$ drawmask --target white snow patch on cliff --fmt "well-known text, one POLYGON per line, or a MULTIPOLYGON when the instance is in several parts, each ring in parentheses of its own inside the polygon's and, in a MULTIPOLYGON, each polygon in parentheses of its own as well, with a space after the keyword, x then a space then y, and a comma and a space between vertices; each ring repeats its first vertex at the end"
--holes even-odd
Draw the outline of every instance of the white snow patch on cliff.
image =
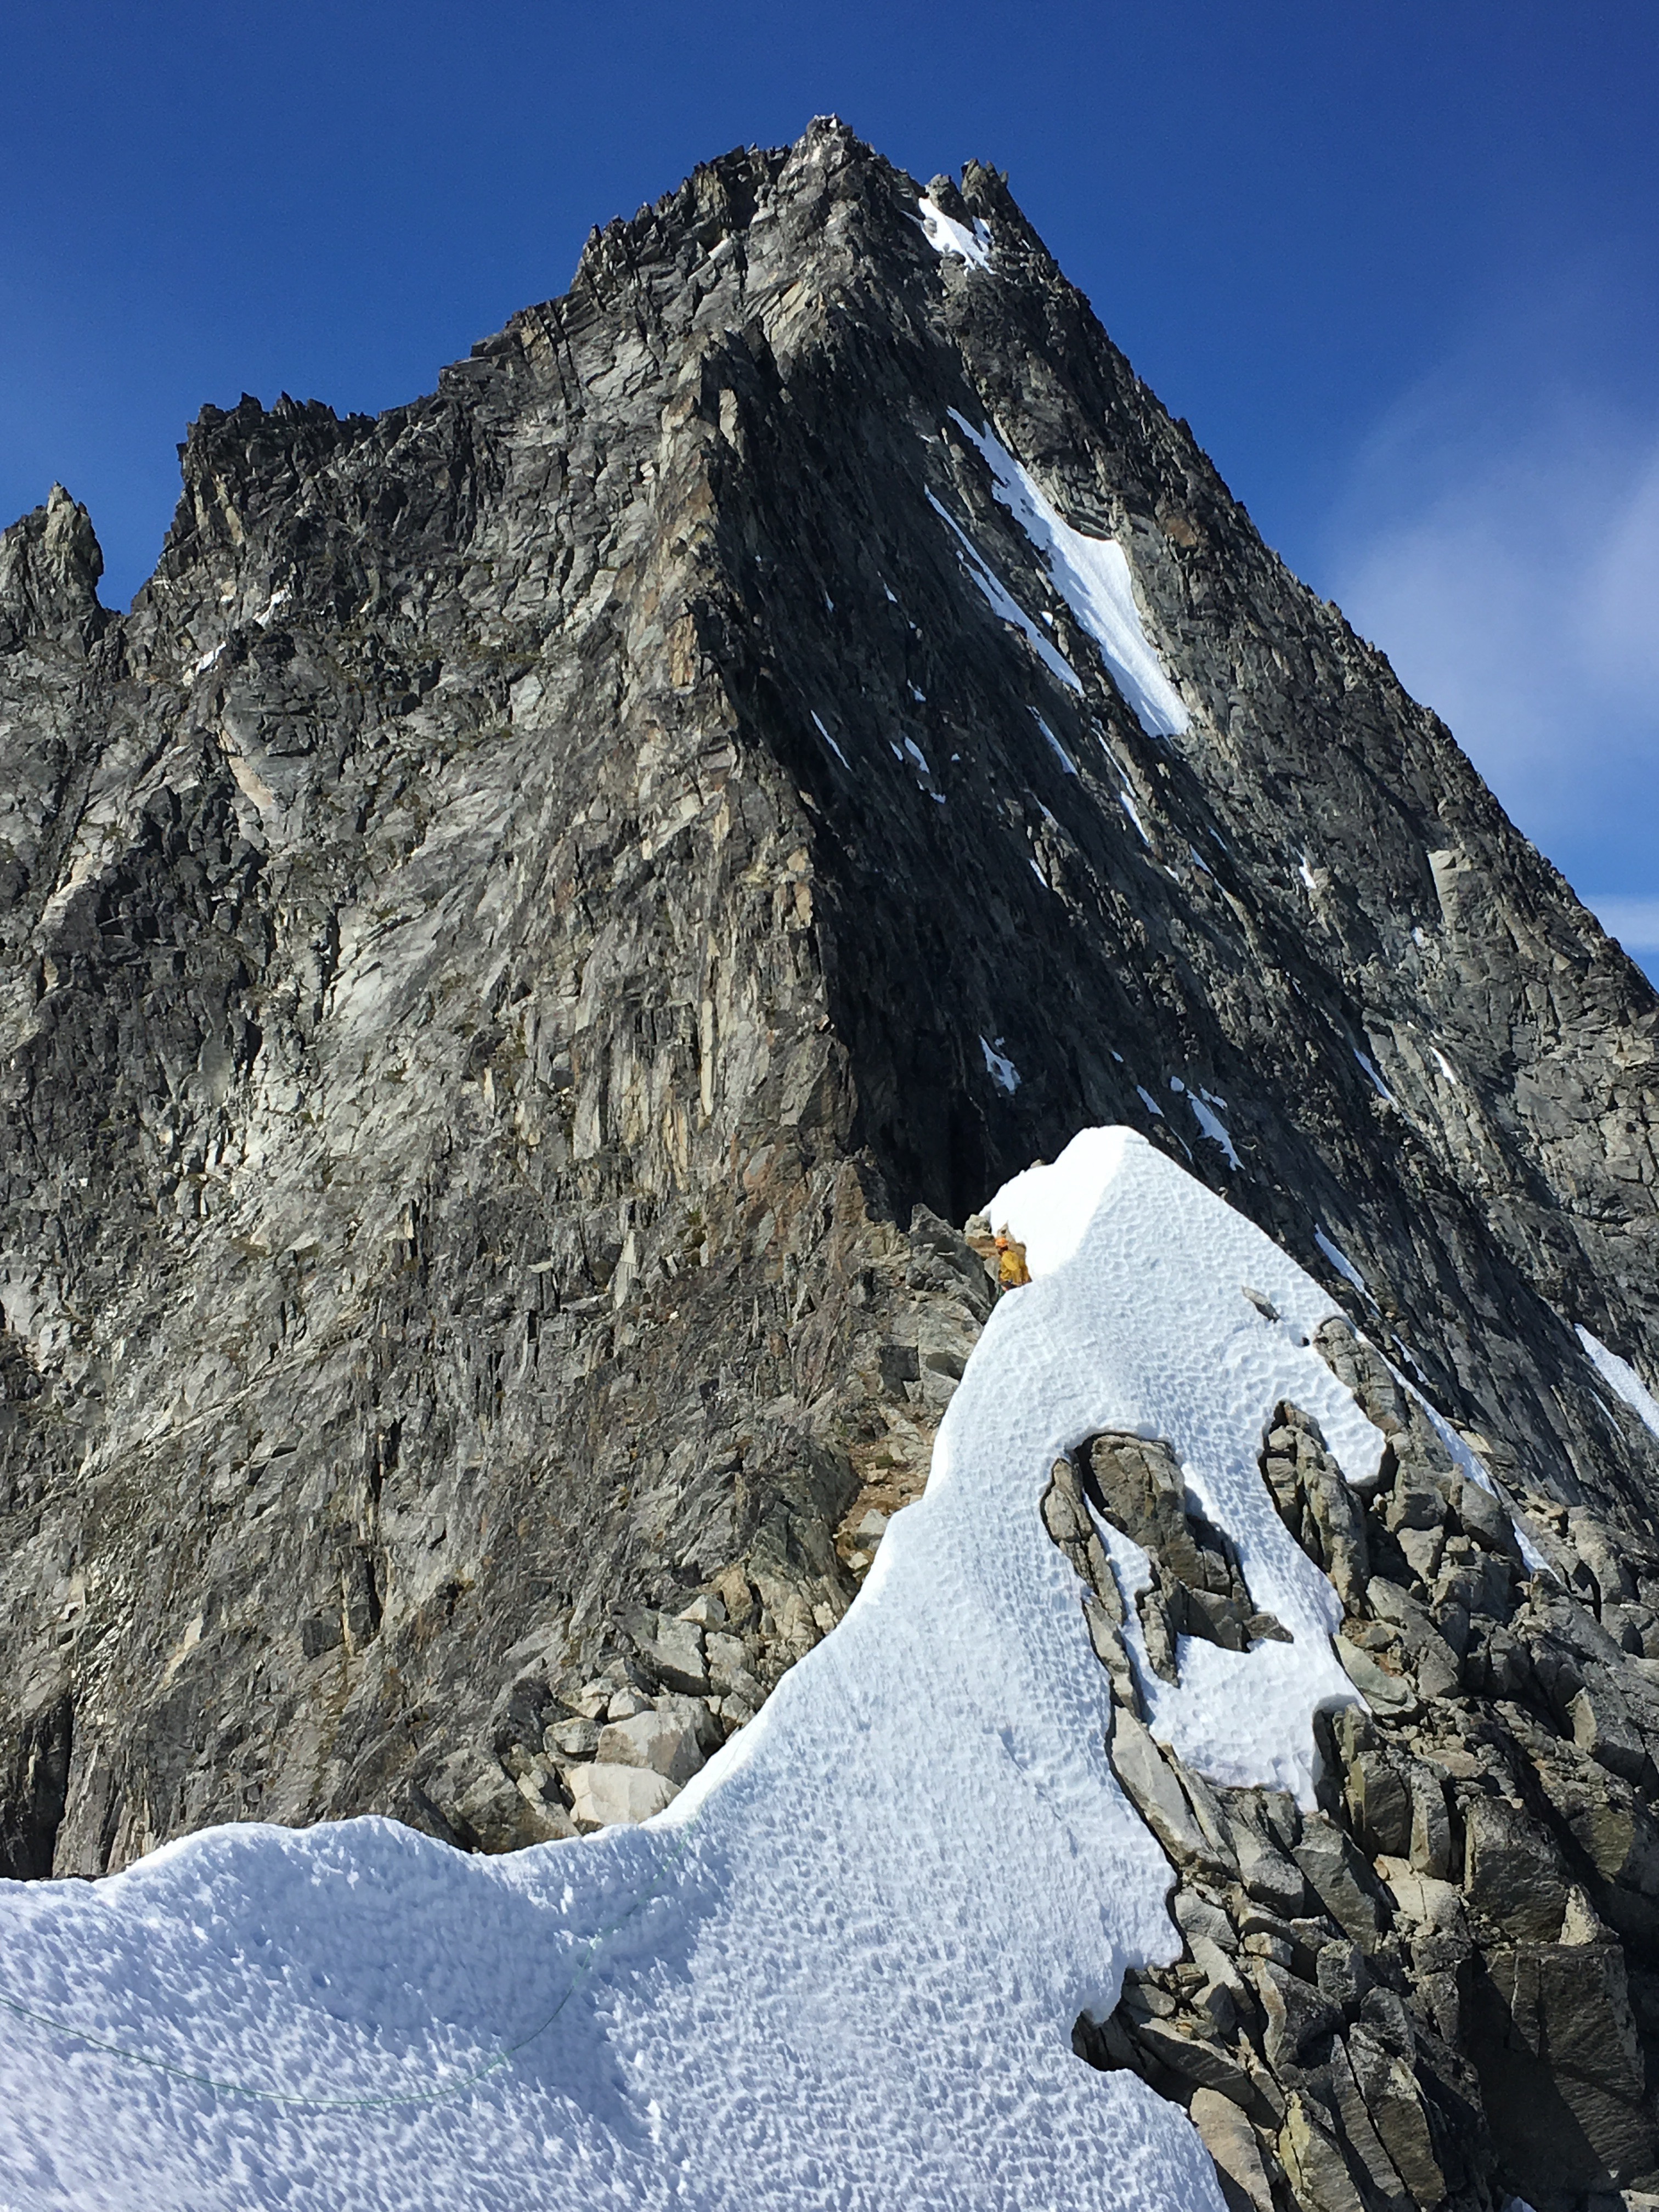
POLYGON ((1576 1330, 1583 1349, 1602 1378, 1626 1405, 1634 1412, 1656 1438, 1659 1438, 1659 1404, 1629 1364, 1603 1344, 1581 1324, 1576 1330))
POLYGON ((1006 1092, 1012 1096, 1023 1079, 1012 1060, 1000 1054, 982 1035, 979 1040, 984 1057, 986 1070, 1006 1092))
POLYGON ((820 734, 843 766, 850 769, 850 765, 843 751, 815 710, 810 710, 812 720, 820 734))
POLYGON ((1142 841, 1149 849, 1152 849, 1152 842, 1133 797, 1127 786, 1119 793, 1120 803, 1142 841))
POLYGON ((1075 777, 1079 772, 1074 760, 1041 714, 1033 710, 1039 729, 1066 773, 1075 777))
POLYGON ((975 218, 970 228, 946 214, 927 195, 920 198, 921 221, 927 240, 940 256, 955 255, 974 268, 988 268, 992 238, 989 225, 982 219, 975 218))
POLYGON ((1508 1512, 1524 1563, 1529 1571, 1554 1575, 1554 1571, 1530 1533, 1521 1513, 1512 1508, 1480 1455, 1462 1436, 1394 1362, 1388 1363, 1399 1385, 1416 1400, 1461 1474, 1497 1498, 1508 1512))
POLYGON ((1340 1274, 1364 1296, 1370 1299, 1369 1287, 1360 1272, 1338 1244, 1321 1227, 1316 1227, 1315 1237, 1321 1251, 1340 1274))
POLYGON ((1369 1055, 1358 1048, 1353 1048, 1354 1058, 1377 1092, 1388 1103, 1398 1109, 1398 1102, 1369 1055))
POLYGON ((1209 1093, 1188 1093, 1188 1103, 1204 1135, 1222 1148, 1231 1169, 1240 1169, 1241 1162, 1228 1130, 1215 1110, 1216 1105, 1225 1102, 1212 1100, 1209 1093))
POLYGON ((1190 718, 1145 633, 1126 553, 1115 540, 1090 537, 1066 524, 1026 469, 988 429, 976 430, 953 408, 951 416, 983 456, 993 475, 996 498, 1010 509, 1045 561, 1054 589, 1066 599, 1082 627, 1094 638, 1118 689, 1148 733, 1170 736, 1186 730, 1190 718))
POLYGON ((927 495, 930 505, 957 538, 968 570, 999 617, 1020 631, 1060 682, 1072 691, 1081 694, 1082 684, 1069 664, 1014 599, 991 568, 967 534, 930 490, 927 495))
POLYGON ((1041 2204, 1053 2212, 1223 2212, 1213 2169, 1188 2121, 1128 2073, 1096 2074, 1070 2050, 1076 2014, 1110 2011, 1126 1966, 1179 1954, 1164 1904, 1170 1869, 1119 1787, 1105 1752, 1108 1681, 1089 1649, 1075 1579, 1038 1515, 1054 1455, 1105 1427, 1170 1439, 1200 1508, 1234 1538, 1253 1594, 1294 1636, 1241 1654, 1183 1639, 1178 1687, 1148 1678, 1154 1731, 1213 1779, 1311 1790, 1314 1710, 1355 1699, 1330 1648, 1337 1598, 1280 1523, 1256 1464, 1264 1425, 1286 1398, 1315 1416, 1351 1480, 1374 1479, 1382 1443, 1309 1343, 1331 1299, 1254 1226, 1128 1130, 1085 1131, 1056 1163, 1013 1178, 988 1207, 1024 1242, 1035 1281, 998 1304, 941 1424, 926 1496, 895 1516, 852 1610, 665 1814, 647 1825, 492 1859, 468 1857, 380 1819, 294 1832, 256 1825, 207 1831, 100 1884, 0 1884, 0 2174, 30 2212, 201 2212, 540 2206, 788 2212, 893 2202, 895 2175, 913 2212, 1041 2204), (1259 1289, 1282 1318, 1267 1322, 1238 1291, 1259 1289))

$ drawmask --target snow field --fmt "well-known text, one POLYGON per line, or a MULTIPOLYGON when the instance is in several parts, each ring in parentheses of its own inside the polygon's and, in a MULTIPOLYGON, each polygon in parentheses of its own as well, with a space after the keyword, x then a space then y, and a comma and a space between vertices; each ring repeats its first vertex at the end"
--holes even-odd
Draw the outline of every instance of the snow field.
POLYGON ((1329 1649, 1335 1595, 1279 1524, 1255 1462, 1264 1425, 1285 1397, 1315 1414, 1350 1480, 1374 1478, 1382 1442, 1307 1342, 1332 1302, 1261 1233, 1129 1130, 1085 1131, 1056 1164, 1015 1177, 986 1209, 1024 1243, 1034 1282, 999 1303, 941 1425, 927 1494, 894 1517, 852 1611, 663 1815, 647 1826, 489 1860, 466 1857, 381 1820, 306 1832, 227 1826, 181 1841, 102 1884, 0 1886, 0 2174, 27 2212, 472 2208, 960 2208, 1222 2212, 1212 2168, 1186 2118, 1127 2074, 1096 2075, 1069 2048, 1078 2011, 1109 2012, 1127 1966, 1176 1956, 1165 1859, 1116 1783, 1105 1751, 1108 1680, 1090 1650, 1073 1575, 1037 1510, 1054 1455, 1105 1426, 1170 1437, 1201 1508, 1235 1538, 1252 1593, 1296 1638, 1239 1655, 1184 1640, 1178 1687, 1145 1673, 1154 1732, 1217 1781, 1273 1783, 1310 1797, 1314 1709, 1356 1698, 1329 1649), (1283 1316, 1269 1323, 1242 1294, 1248 1282, 1283 1316))

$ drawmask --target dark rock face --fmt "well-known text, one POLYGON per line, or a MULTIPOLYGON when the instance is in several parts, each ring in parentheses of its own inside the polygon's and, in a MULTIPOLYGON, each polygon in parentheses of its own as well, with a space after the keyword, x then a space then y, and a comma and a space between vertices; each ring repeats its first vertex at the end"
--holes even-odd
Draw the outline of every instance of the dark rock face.
MULTIPOLYGON (((921 1486, 933 1428, 996 1292, 961 1222, 1006 1172, 1103 1120, 1149 1130, 1301 1258, 1558 1530, 1580 1601, 1521 1583, 1472 1503, 1402 1455, 1385 1510, 1356 1513, 1294 1407, 1267 1441, 1267 1480, 1352 1612, 1356 1679, 1410 1685, 1341 1769, 1367 1838, 1469 1833, 1455 1771, 1430 1792, 1389 1732, 1501 1710, 1510 1750, 1445 1741, 1541 1818, 1600 1928, 1566 1984, 1521 1928, 1402 1976, 1515 2026, 1480 2088, 1494 2142, 1540 2109, 1526 2068, 1544 2064, 1609 2174, 1632 2087, 1547 2056, 1648 2019, 1632 1944, 1649 1942, 1646 1697, 1630 1684, 1655 1622, 1654 1441, 1599 1388, 1569 1322, 1659 1376, 1654 993, 1508 822, 1434 716, 1263 545, 1190 435, 1141 386, 988 168, 938 194, 991 237, 982 268, 930 244, 913 183, 830 122, 787 151, 736 153, 590 243, 568 295, 520 315, 410 407, 342 422, 320 404, 204 409, 182 451, 184 494, 156 574, 125 618, 99 609, 91 524, 62 492, 0 538, 0 1849, 13 1871, 98 1874, 203 1821, 388 1810, 471 1847, 496 1850, 637 1809, 676 1781, 846 1609, 887 1512, 921 1486), (1147 634, 1187 705, 1180 735, 1146 732, 985 462, 987 420, 1068 523, 1124 548, 1147 634)), ((1274 2154, 1311 2203, 1358 2162, 1417 2197, 1457 2162, 1386 1974, 1355 1996, 1376 1889, 1344 1862, 1329 1872, 1336 1935, 1273 1934, 1260 2002, 1285 2052, 1342 2031, 1347 2070, 1288 2087, 1274 2154)), ((1262 1635, 1235 1560, 1193 1528, 1164 1598, 1220 1635, 1262 1635)), ((1251 1830, 1262 1909, 1297 1920, 1311 1843, 1268 1808, 1251 1830)), ((1514 1847, 1475 1825, 1476 1870, 1514 1847)), ((1476 2109, 1462 2057, 1444 2093, 1476 2109)))

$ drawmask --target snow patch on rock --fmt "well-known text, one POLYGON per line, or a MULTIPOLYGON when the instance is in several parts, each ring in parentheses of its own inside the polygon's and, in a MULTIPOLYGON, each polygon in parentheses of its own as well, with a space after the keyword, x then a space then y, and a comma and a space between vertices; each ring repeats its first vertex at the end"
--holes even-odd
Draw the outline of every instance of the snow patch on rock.
POLYGON ((988 268, 992 240, 989 225, 983 219, 975 218, 971 228, 945 213, 927 195, 920 198, 920 220, 928 244, 941 256, 956 256, 974 268, 988 268))
POLYGON ((953 408, 951 416, 984 458, 994 478, 995 497, 1012 512, 1045 562, 1054 586, 1097 644, 1120 691, 1149 734, 1172 735, 1187 730, 1189 719, 1185 704, 1164 672, 1143 627, 1127 556, 1116 541, 1090 537, 1066 524, 1034 479, 988 427, 977 431, 953 408))
POLYGON ((1576 1330, 1583 1348, 1602 1378, 1623 1402, 1635 1413, 1652 1435, 1659 1439, 1659 1404, 1631 1365, 1597 1339, 1581 1324, 1576 1330))
POLYGON ((986 1071, 1006 1093, 1012 1095, 1018 1088, 1023 1078, 1013 1063, 981 1035, 979 1040, 984 1057, 986 1071))

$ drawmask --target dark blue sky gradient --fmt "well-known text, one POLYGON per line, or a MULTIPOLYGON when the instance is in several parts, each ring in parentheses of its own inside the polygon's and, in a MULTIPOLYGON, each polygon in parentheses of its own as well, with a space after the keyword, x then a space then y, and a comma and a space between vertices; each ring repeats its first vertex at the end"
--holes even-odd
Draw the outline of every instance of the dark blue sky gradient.
MULTIPOLYGON (((1659 9, 1638 4, 1423 3, 962 5, 925 12, 872 6, 477 4, 73 5, 0 8, 0 129, 9 183, 0 246, 0 515, 21 514, 58 477, 90 506, 108 559, 105 598, 124 605, 152 566, 177 493, 176 443, 200 403, 281 392, 374 410, 432 387, 437 369, 526 303, 564 289, 588 228, 671 188, 695 162, 738 143, 790 140, 815 112, 834 111, 921 178, 975 155, 1006 168, 1026 210, 1143 374, 1195 430, 1273 544, 1323 592, 1388 569, 1390 549, 1559 445, 1559 422, 1593 411, 1608 501, 1659 438, 1659 9)), ((1659 797, 1659 721, 1634 678, 1614 706, 1592 699, 1559 749, 1580 755, 1571 779, 1534 763, 1504 784, 1504 728, 1459 730, 1528 830, 1588 888, 1659 894, 1650 827, 1659 797), (1624 764, 1607 791, 1586 792, 1583 750, 1606 740, 1624 764), (1649 803, 1632 819, 1632 776, 1649 803)), ((1378 637, 1413 681, 1413 653, 1455 693, 1461 679, 1413 643, 1413 615, 1382 593, 1400 632, 1378 637)))

